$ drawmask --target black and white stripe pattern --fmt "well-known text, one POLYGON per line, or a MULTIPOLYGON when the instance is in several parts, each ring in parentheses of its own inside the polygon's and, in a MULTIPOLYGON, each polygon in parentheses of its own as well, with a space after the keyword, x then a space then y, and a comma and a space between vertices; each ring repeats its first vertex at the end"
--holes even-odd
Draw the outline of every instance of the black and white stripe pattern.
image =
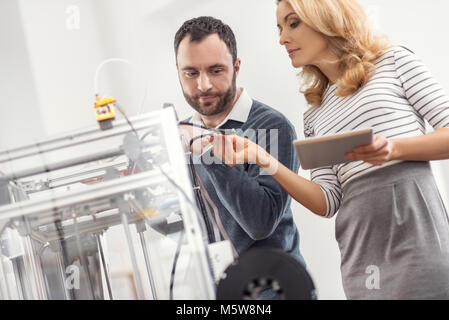
MULTIPOLYGON (((318 108, 311 108, 305 112, 304 117, 305 137, 316 137, 335 134, 348 131, 372 128, 375 134, 389 138, 411 137, 425 134, 425 120, 436 130, 445 127, 449 127, 449 98, 424 64, 409 50, 403 47, 392 47, 376 63, 376 72, 372 79, 361 90, 350 96, 342 98, 335 95, 336 85, 330 86, 325 93, 322 105, 318 108)), ((311 171, 311 179, 321 187, 325 194, 327 203, 327 217, 332 217, 339 209, 342 197, 342 186, 352 179, 379 168, 363 162, 359 161, 345 164, 319 168, 311 171)), ((383 166, 391 165, 400 161, 392 161, 383 166)))

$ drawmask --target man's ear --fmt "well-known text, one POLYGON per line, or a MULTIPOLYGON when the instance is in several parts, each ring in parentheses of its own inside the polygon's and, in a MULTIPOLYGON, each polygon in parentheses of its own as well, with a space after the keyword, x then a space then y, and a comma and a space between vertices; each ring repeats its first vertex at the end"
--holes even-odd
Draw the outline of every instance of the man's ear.
POLYGON ((238 58, 237 59, 234 65, 235 71, 237 74, 238 74, 240 70, 241 60, 242 59, 238 58))

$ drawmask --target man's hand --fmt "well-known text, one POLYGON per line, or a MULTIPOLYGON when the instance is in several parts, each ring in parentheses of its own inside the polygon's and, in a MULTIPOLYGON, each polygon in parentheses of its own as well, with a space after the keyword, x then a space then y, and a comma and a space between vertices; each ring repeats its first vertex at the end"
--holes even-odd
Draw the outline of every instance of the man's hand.
POLYGON ((380 166, 389 161, 394 160, 393 157, 394 145, 393 141, 384 137, 379 136, 375 136, 373 142, 369 145, 357 147, 353 151, 346 154, 344 159, 351 160, 358 160, 366 162, 376 166, 380 166))

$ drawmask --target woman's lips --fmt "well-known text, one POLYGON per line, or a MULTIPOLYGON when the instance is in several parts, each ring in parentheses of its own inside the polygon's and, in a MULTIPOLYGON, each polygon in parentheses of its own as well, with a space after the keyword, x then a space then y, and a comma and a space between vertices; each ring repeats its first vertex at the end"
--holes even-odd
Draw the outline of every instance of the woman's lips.
POLYGON ((295 53, 299 51, 301 49, 290 49, 292 50, 288 50, 288 53, 291 58, 295 53))

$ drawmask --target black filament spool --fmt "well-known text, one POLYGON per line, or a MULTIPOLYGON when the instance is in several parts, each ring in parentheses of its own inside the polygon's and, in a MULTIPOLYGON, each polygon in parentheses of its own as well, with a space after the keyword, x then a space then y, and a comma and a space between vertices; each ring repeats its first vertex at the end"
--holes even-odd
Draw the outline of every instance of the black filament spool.
POLYGON ((262 291, 270 290, 274 300, 311 300, 316 299, 315 291, 315 287, 311 277, 301 262, 291 255, 283 251, 276 249, 259 248, 252 249, 244 253, 230 266, 225 270, 217 287, 217 300, 261 300, 265 298, 258 297, 262 291))

